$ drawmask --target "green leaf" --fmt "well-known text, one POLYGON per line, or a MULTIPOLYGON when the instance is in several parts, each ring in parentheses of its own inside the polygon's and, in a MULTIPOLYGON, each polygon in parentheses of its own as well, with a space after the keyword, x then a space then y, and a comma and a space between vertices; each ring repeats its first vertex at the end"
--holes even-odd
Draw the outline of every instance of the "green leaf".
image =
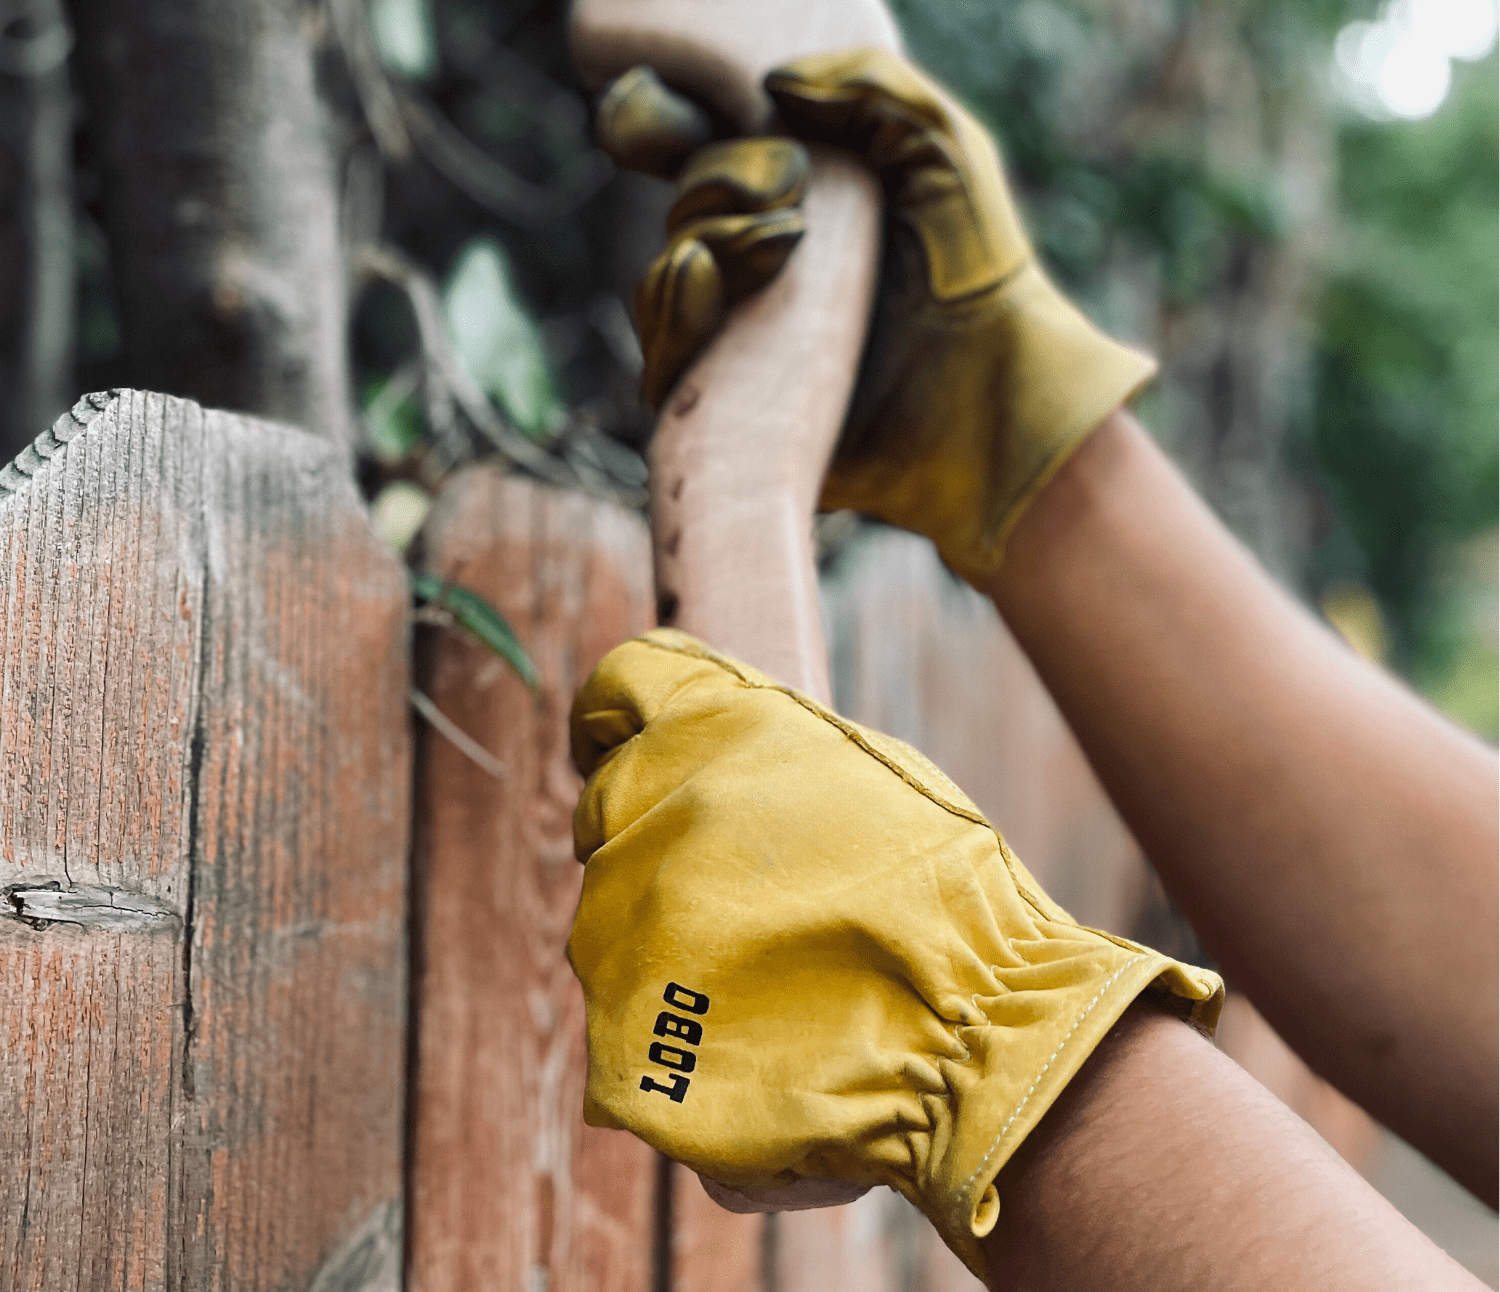
POLYGON ((449 611, 457 623, 510 665, 533 693, 538 692, 540 681, 537 669, 507 621, 487 600, 472 590, 429 574, 413 575, 412 585, 416 596, 424 601, 449 611))
POLYGON ((468 243, 458 258, 443 294, 445 321, 456 352, 470 375, 501 407, 520 430, 532 438, 542 438, 563 410, 537 327, 515 292, 504 251, 493 239, 477 238, 468 243))
POLYGON ((422 441, 424 432, 420 410, 414 396, 418 383, 415 373, 399 372, 388 380, 369 383, 365 389, 362 408, 370 446, 378 459, 386 463, 397 463, 411 454, 422 441))
POLYGON ((437 70, 438 58, 432 16, 427 0, 372 0, 370 11, 371 34, 382 63, 393 72, 414 80, 425 80, 437 70))

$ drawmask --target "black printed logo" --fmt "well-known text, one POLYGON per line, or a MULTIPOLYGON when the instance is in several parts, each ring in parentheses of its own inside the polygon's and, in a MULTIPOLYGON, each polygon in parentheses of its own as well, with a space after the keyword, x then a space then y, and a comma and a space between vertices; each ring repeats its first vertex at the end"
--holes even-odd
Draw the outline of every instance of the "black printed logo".
POLYGON ((703 1026, 696 1018, 683 1015, 702 1016, 708 1012, 710 1001, 706 994, 693 991, 674 982, 669 983, 663 995, 663 1002, 684 1013, 663 1011, 658 1014, 653 1029, 653 1034, 666 1040, 652 1042, 647 1053, 651 1062, 673 1073, 668 1084, 663 1084, 648 1075, 641 1079, 640 1090, 664 1093, 675 1103, 682 1103, 690 1082, 688 1074, 695 1070, 697 1054, 683 1046, 698 1047, 702 1042, 703 1026))

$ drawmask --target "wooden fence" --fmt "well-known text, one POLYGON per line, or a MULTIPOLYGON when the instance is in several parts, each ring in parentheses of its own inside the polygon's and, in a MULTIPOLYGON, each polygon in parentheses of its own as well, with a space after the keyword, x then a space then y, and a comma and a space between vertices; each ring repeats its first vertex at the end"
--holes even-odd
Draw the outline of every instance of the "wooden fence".
POLYGON ((0 1288, 306 1289, 347 1243, 354 1262, 394 1268, 402 1186, 406 902, 411 741, 407 709, 407 599, 402 572, 369 531, 343 457, 301 432, 154 395, 120 392, 88 398, 0 474, 0 894, 0 1288))
MULTIPOLYGON (((537 695, 463 633, 432 626, 410 633, 409 595, 399 563, 373 538, 341 454, 297 430, 146 393, 89 396, 0 477, 0 1292, 124 1289, 320 1292, 864 1292, 955 1292, 977 1286, 913 1209, 886 1190, 834 1211, 745 1218, 718 1210, 692 1176, 627 1135, 582 1126, 583 1004, 563 951, 582 875, 571 854, 571 813, 580 786, 567 756, 566 717, 573 690, 608 648, 651 625, 649 542, 636 515, 479 466, 453 479, 420 537, 420 567, 479 590, 507 616, 541 669, 537 695), (413 684, 499 763, 483 767, 424 722, 414 737, 408 694, 413 684)), ((844 548, 824 577, 836 703, 851 716, 916 742, 995 816, 1040 879, 1082 918, 1129 930, 1152 900, 1150 875, 1034 676, 987 603, 953 581, 916 539, 872 530, 844 548)))

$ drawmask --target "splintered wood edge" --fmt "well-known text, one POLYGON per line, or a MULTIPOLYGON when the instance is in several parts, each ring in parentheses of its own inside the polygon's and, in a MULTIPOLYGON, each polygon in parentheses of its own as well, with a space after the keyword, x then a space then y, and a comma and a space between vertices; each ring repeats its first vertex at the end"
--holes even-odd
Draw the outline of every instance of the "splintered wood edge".
POLYGON ((124 392, 116 390, 86 394, 79 399, 71 410, 63 414, 10 462, 0 469, 0 509, 11 498, 26 489, 37 474, 74 439, 88 429, 124 392))

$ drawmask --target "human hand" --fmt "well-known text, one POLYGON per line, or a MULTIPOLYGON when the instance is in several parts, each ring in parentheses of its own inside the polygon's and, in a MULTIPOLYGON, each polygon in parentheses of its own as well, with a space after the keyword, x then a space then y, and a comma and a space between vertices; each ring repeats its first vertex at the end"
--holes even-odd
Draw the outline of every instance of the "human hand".
POLYGON ((984 1276, 978 1241, 996 1222, 995 1176, 1133 998, 1153 985, 1210 1025, 1223 995, 1218 978, 1138 946, 1079 926, 1046 897, 968 799, 915 749, 856 725, 683 634, 661 630, 611 651, 577 696, 571 718, 574 761, 588 778, 575 819, 575 851, 588 868, 568 954, 586 993, 589 1045, 586 1121, 631 1131, 707 1178, 760 1202, 779 1206, 777 1190, 889 1184, 919 1206, 973 1271, 984 1276))
MULTIPOLYGON (((932 537, 948 565, 971 580, 999 566, 1006 538, 1031 500, 1093 428, 1151 377, 1154 362, 1100 334, 1049 282, 1035 258, 1008 191, 996 146, 980 125, 922 72, 887 50, 857 50, 804 58, 771 73, 765 83, 785 129, 803 138, 850 149, 876 170, 886 187, 889 217, 880 292, 856 394, 822 494, 823 507, 861 510, 932 537)), ((649 95, 627 78, 610 91, 599 119, 600 142, 623 164, 678 176, 679 198, 668 224, 673 238, 644 278, 636 309, 647 360, 642 393, 655 404, 665 399, 684 367, 713 335, 730 295, 751 292, 774 276, 798 238, 795 152, 784 141, 766 138, 715 144, 697 155, 680 125, 697 110, 656 82, 649 95), (695 224, 707 208, 718 221, 735 220, 731 235, 700 239, 695 224)), ((707 117, 697 114, 697 139, 709 138, 707 117)))

